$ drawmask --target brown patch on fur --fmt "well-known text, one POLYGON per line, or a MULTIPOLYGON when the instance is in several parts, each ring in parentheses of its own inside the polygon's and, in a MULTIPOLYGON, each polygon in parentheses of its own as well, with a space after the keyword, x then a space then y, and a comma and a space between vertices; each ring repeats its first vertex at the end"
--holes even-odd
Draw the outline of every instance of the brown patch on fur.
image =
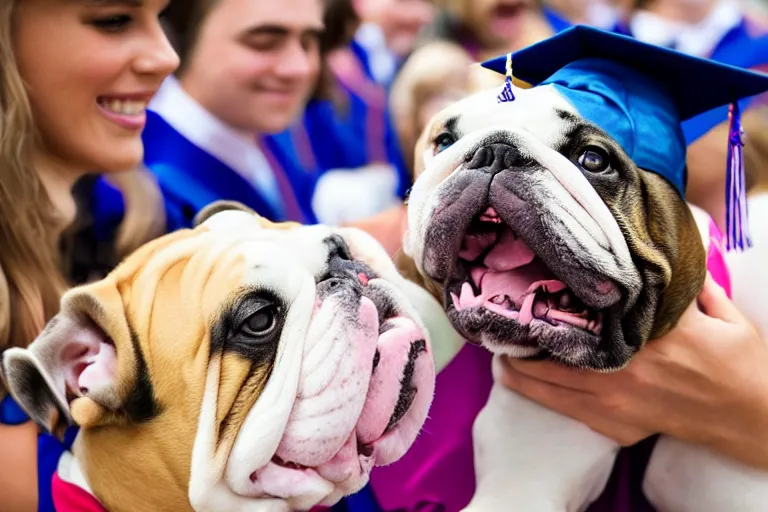
POLYGON ((658 338, 673 328, 683 312, 697 296, 703 286, 706 273, 706 257, 700 234, 693 215, 687 205, 668 182, 656 174, 639 170, 639 188, 629 188, 619 204, 610 201, 606 203, 621 227, 631 252, 636 260, 641 260, 640 268, 644 281, 644 288, 635 308, 648 308, 648 293, 653 290, 659 291, 659 301, 656 307, 639 315, 633 328, 638 329, 644 339, 658 338))

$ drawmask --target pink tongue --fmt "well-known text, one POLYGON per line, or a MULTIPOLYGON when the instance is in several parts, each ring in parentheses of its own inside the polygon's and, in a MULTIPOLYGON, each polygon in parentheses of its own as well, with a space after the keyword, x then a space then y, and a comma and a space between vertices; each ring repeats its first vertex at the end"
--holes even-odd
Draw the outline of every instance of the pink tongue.
POLYGON ((554 293, 566 286, 558 281, 551 280, 551 273, 541 261, 537 260, 521 268, 504 272, 499 272, 479 267, 474 268, 471 272, 473 281, 479 285, 480 295, 476 296, 469 282, 464 283, 460 297, 454 297, 454 304, 458 303, 460 309, 485 305, 486 302, 497 296, 508 296, 514 304, 520 304, 525 298, 531 286, 535 283, 544 282, 552 285, 550 291, 554 293))
POLYGON ((483 306, 511 318, 517 318, 522 324, 528 324, 535 316, 534 306, 535 296, 532 292, 540 286, 544 286, 548 292, 555 293, 565 288, 565 284, 553 278, 551 271, 539 260, 528 246, 509 229, 504 229, 497 243, 484 259, 484 266, 473 267, 470 271, 472 280, 480 290, 480 294, 476 297, 470 283, 464 283, 459 296, 453 295, 454 304, 459 311, 465 308, 483 306), (496 297, 498 302, 489 302, 496 297))
POLYGON ((535 255, 522 239, 517 238, 513 231, 509 229, 504 229, 498 242, 485 258, 484 261, 485 266, 494 271, 501 272, 512 270, 521 267, 530 263, 534 260, 535 255))

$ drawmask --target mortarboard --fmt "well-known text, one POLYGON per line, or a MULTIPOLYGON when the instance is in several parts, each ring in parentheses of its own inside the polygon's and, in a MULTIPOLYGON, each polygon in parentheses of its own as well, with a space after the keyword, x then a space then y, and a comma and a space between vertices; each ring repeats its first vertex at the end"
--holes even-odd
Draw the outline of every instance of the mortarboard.
POLYGON ((584 118, 594 123, 617 141, 639 167, 663 176, 684 196, 687 145, 714 126, 730 118, 726 188, 728 249, 742 249, 751 245, 746 229, 746 192, 744 182, 739 102, 768 90, 768 76, 714 61, 691 56, 666 48, 645 43, 630 37, 584 26, 574 26, 552 37, 514 53, 487 61, 482 66, 508 76, 498 102, 516 101, 510 85, 514 68, 514 78, 534 86, 552 84, 569 100, 584 118), (685 122, 689 120, 691 124, 686 131, 685 122))

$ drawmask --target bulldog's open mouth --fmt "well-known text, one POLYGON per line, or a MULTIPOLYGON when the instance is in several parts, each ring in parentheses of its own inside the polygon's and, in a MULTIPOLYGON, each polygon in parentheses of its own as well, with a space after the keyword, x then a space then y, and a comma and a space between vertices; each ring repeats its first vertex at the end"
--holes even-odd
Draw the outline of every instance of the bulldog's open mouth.
POLYGON ((603 313, 588 306, 544 264, 510 226, 504 223, 494 208, 488 207, 482 214, 474 218, 462 240, 456 264, 456 274, 448 287, 453 307, 459 312, 473 308, 482 308, 525 326, 529 325, 535 320, 543 321, 554 327, 571 326, 597 336, 602 333, 603 313))
POLYGON ((600 266, 600 258, 585 251, 578 235, 570 235, 566 225, 571 219, 548 210, 534 191, 518 190, 520 183, 512 172, 501 172, 494 177, 480 171, 469 170, 458 176, 455 191, 447 193, 433 214, 425 234, 423 268, 427 276, 443 285, 445 307, 453 327, 470 342, 480 344, 493 351, 517 357, 550 357, 567 364, 601 366, 593 361, 605 346, 604 339, 615 335, 620 326, 623 304, 623 290, 611 274, 600 266))

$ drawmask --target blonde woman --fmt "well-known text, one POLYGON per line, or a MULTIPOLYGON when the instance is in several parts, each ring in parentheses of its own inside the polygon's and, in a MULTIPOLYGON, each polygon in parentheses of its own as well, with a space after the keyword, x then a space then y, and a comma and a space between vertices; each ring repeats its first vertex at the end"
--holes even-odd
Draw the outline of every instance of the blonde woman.
MULTIPOLYGON (((163 32, 158 18, 165 5, 165 0, 123 1, 87 0, 4 0, 0 7, 0 349, 28 344, 57 310, 60 291, 66 286, 57 249, 62 233, 75 217, 75 203, 70 191, 75 182, 88 171, 123 171, 138 168, 142 158, 141 132, 144 122, 144 107, 166 77, 179 63, 163 32)), ((51 510, 49 482, 55 460, 54 440, 40 435, 40 454, 36 454, 37 428, 23 416, 0 387, 0 509, 4 512, 51 510)), ((120 178, 118 186, 130 192, 130 179, 120 178)))

